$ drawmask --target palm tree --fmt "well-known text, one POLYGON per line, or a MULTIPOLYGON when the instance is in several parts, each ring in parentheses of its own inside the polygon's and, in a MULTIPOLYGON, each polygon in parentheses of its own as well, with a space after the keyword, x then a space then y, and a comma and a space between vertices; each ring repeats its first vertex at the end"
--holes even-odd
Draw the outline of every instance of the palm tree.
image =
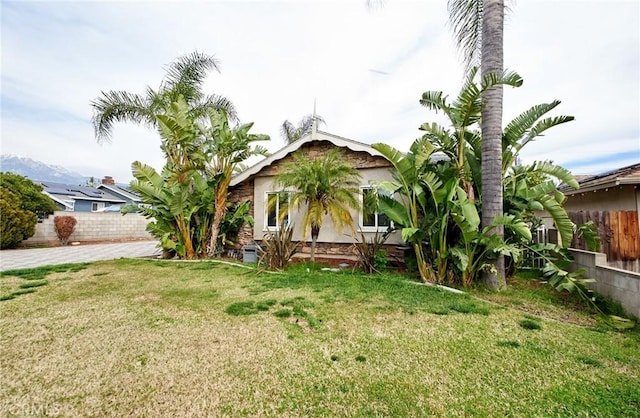
POLYGON ((350 227, 352 234, 356 234, 350 209, 358 209, 360 205, 358 199, 360 173, 340 156, 340 149, 334 149, 315 159, 309 159, 307 155, 300 152, 293 154, 293 160, 282 165, 280 174, 276 178, 276 183, 284 188, 294 188, 289 201, 289 206, 299 208, 305 204, 306 208, 302 222, 302 227, 305 232, 310 228, 312 240, 310 258, 314 262, 316 244, 325 216, 329 215, 335 227, 339 229, 350 227))
POLYGON ((227 202, 228 190, 233 174, 242 162, 254 155, 268 156, 266 148, 259 146, 252 147, 252 143, 256 141, 266 141, 270 139, 268 135, 256 134, 250 134, 249 130, 253 127, 253 123, 244 124, 231 127, 225 110, 209 109, 209 128, 204 131, 205 140, 204 149, 209 163, 207 169, 210 176, 219 178, 215 189, 215 211, 212 224, 208 255, 213 257, 216 253, 219 230, 227 210, 227 202))
POLYGON ((190 116, 197 119, 205 116, 208 108, 224 109, 231 118, 235 120, 236 114, 234 106, 228 99, 215 94, 205 95, 202 91, 202 85, 209 71, 214 70, 219 71, 219 62, 211 56, 198 52, 194 52, 180 57, 166 67, 166 74, 157 91, 147 85, 144 94, 137 94, 124 91, 115 91, 101 92, 101 96, 90 103, 93 108, 92 120, 96 138, 99 142, 110 140, 114 123, 126 121, 153 127, 158 127, 156 115, 167 113, 167 109, 181 97, 185 100, 190 109, 190 116))
POLYGON ((287 120, 284 121, 281 127, 281 135, 287 144, 290 144, 294 142, 312 131, 314 120, 319 123, 326 124, 324 120, 321 116, 309 114, 303 117, 298 124, 297 127, 287 120))
MULTIPOLYGON (((505 5, 503 0, 449 0, 448 5, 450 19, 458 47, 462 51, 467 69, 473 66, 480 54, 481 78, 493 74, 503 74, 503 41, 505 5)), ((496 85, 482 93, 482 173, 483 195, 482 225, 485 227, 492 224, 495 217, 503 214, 502 179, 502 146, 501 141, 502 131, 503 91, 501 85, 496 85)), ((504 256, 499 256, 494 263, 495 269, 485 272, 485 282, 490 288, 499 289, 506 287, 505 277, 504 256)), ((504 234, 503 227, 495 229, 495 234, 502 238, 504 234)))

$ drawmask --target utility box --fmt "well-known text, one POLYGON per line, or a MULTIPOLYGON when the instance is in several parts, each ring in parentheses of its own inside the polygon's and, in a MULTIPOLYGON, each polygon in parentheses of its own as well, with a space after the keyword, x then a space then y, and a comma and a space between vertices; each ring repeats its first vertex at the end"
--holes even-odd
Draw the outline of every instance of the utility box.
POLYGON ((247 245, 243 246, 243 263, 257 263, 257 246, 255 245, 247 245))

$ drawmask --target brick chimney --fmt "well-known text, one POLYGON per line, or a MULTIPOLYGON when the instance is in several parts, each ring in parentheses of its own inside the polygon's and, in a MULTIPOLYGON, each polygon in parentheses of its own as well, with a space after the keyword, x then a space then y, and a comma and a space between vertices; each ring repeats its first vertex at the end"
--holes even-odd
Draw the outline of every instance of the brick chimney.
POLYGON ((102 184, 105 185, 115 185, 115 180, 110 176, 105 176, 101 181, 102 184))

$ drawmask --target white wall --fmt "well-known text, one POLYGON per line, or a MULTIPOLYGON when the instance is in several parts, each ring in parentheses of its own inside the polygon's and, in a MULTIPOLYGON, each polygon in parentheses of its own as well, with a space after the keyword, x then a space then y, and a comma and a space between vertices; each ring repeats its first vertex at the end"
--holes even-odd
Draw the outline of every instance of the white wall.
MULTIPOLYGON (((254 214, 255 223, 253 230, 255 240, 261 240, 266 232, 265 225, 265 193, 281 190, 274 186, 274 177, 271 176, 255 177, 254 198, 255 207, 254 214)), ((352 236, 349 227, 342 231, 337 231, 328 215, 323 221, 323 225, 320 231, 318 242, 338 243, 351 243, 356 242, 352 236)), ((363 169, 359 170, 362 177, 361 182, 362 187, 372 184, 372 182, 393 179, 388 167, 383 168, 377 168, 363 169)), ((305 239, 301 226, 304 208, 301 208, 299 212, 292 209, 291 218, 291 222, 295 227, 293 239, 297 241, 301 241, 305 239)), ((388 244, 402 244, 400 232, 396 231, 391 235, 387 241, 388 244)), ((357 235, 359 238, 358 227, 360 220, 360 213, 352 209, 352 214, 357 235)), ((310 231, 307 231, 306 239, 310 240, 310 231)), ((374 233, 366 233, 365 236, 369 237, 374 233)))

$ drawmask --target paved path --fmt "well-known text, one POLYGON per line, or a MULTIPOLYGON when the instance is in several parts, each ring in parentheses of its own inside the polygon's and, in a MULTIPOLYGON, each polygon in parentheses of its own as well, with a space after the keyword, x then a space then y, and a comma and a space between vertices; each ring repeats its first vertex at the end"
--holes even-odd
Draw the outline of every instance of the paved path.
POLYGON ((137 241, 133 242, 102 244, 92 244, 60 247, 4 250, 0 251, 0 271, 70 263, 76 263, 123 258, 135 258, 157 256, 162 252, 156 247, 157 241, 137 241))

